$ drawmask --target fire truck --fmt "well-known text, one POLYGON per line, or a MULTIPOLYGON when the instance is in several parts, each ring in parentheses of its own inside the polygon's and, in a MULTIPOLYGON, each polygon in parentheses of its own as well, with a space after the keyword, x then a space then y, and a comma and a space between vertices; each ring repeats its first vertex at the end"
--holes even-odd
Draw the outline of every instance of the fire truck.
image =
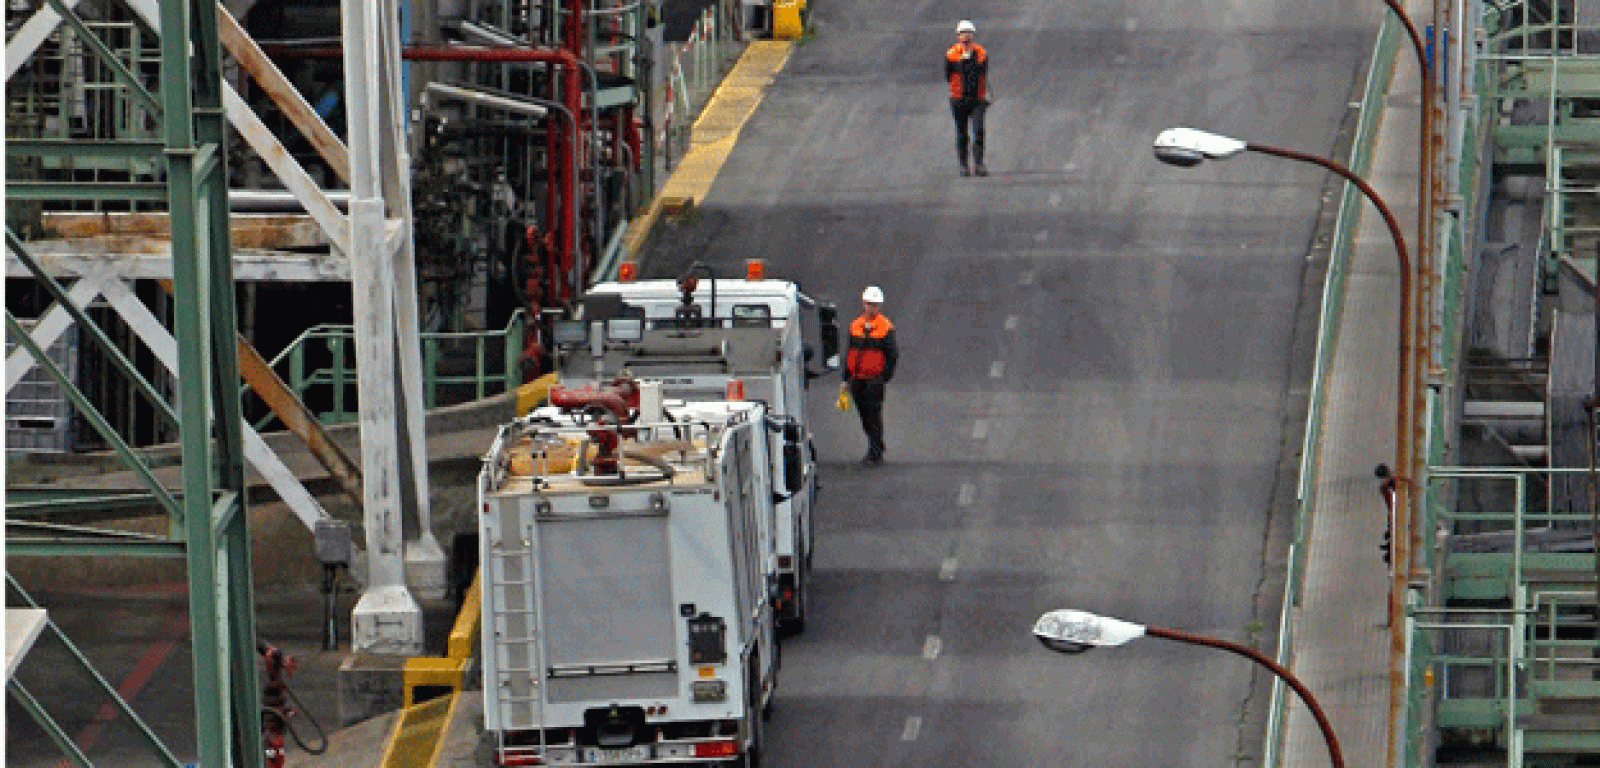
POLYGON ((765 720, 771 712, 780 658, 773 595, 780 584, 775 568, 776 499, 801 493, 810 473, 801 461, 800 432, 757 399, 687 402, 667 397, 660 382, 621 377, 601 385, 556 387, 547 406, 502 427, 485 457, 479 478, 484 726, 497 740, 497 760, 502 765, 674 764, 759 765, 765 720))

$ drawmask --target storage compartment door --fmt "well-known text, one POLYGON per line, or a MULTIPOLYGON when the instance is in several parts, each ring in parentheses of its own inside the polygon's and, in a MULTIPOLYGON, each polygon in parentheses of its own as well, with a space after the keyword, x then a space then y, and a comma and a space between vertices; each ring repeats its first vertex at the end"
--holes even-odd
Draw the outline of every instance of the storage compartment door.
POLYGON ((679 688, 675 664, 677 654, 666 519, 665 515, 546 519, 538 522, 542 608, 551 677, 547 688, 550 702, 676 697, 679 688))

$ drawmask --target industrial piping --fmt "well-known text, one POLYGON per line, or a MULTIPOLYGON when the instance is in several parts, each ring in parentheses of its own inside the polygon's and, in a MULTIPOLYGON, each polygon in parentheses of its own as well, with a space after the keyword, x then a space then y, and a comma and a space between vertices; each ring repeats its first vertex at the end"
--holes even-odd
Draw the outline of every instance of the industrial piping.
MULTIPOLYGON (((433 61, 464 61, 547 62, 563 65, 562 101, 574 119, 574 132, 569 138, 570 160, 564 163, 564 186, 573 191, 562 203, 562 210, 558 216, 552 211, 550 218, 554 221, 563 222, 561 247, 567 258, 564 267, 571 273, 570 294, 574 295, 583 288, 583 277, 578 267, 581 261, 578 244, 577 205, 579 125, 575 118, 582 112, 581 73, 586 67, 571 50, 546 48, 461 46, 457 47, 422 46, 402 47, 402 58, 408 60, 433 61)), ((282 55, 311 58, 329 58, 342 56, 342 47, 282 48, 274 52, 282 55)))

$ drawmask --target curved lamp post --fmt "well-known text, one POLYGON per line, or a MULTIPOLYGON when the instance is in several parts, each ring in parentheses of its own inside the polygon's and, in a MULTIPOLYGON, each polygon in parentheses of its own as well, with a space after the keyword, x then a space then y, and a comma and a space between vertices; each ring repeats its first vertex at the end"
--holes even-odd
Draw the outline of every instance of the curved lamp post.
MULTIPOLYGON (((1328 159, 1295 151, 1253 143, 1187 127, 1176 127, 1162 131, 1154 141, 1153 149, 1157 160, 1181 167, 1191 167, 1208 160, 1226 159, 1244 151, 1251 151, 1315 164, 1334 172, 1358 187, 1381 214, 1391 234, 1399 265, 1400 291, 1398 337, 1399 354, 1397 384, 1397 480, 1403 489, 1409 481, 1410 464, 1408 450, 1411 426, 1411 410, 1409 406, 1411 349, 1407 323, 1412 294, 1410 257, 1397 220, 1385 202, 1367 182, 1342 165, 1328 159)), ((1402 614, 1411 545, 1409 507, 1397 503, 1392 542, 1392 583, 1389 598, 1389 615, 1391 626, 1398 626, 1402 614)))
POLYGON ((1246 657, 1270 670, 1295 690, 1312 714, 1321 730, 1334 768, 1344 768, 1342 751, 1331 724, 1312 693, 1292 672, 1255 649, 1233 641, 1154 625, 1143 625, 1072 609, 1049 611, 1038 619, 1032 631, 1042 644, 1054 651, 1071 654, 1082 653, 1096 647, 1118 646, 1145 635, 1221 649, 1246 657))

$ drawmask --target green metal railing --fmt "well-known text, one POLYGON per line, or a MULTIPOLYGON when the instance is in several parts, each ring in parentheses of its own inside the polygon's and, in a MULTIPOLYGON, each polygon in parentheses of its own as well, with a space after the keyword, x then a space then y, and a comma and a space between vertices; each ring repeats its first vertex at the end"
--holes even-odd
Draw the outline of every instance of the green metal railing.
MULTIPOLYGON (((1443 596, 1434 606, 1413 606, 1408 624, 1408 702, 1411 713, 1436 712, 1435 727, 1489 732, 1496 747, 1505 750, 1505 764, 1514 768, 1543 757, 1559 762, 1559 750, 1548 750, 1551 731, 1541 731, 1518 718, 1539 712, 1538 698, 1565 690, 1588 698, 1594 696, 1597 642, 1592 638, 1596 591, 1589 585, 1575 591, 1562 574, 1593 573, 1593 553, 1542 552, 1529 544, 1529 532, 1589 523, 1588 513, 1557 513, 1537 506, 1528 486, 1538 479, 1587 473, 1584 468, 1452 467, 1434 465, 1428 470, 1429 496, 1500 496, 1501 502, 1489 502, 1487 511, 1465 512, 1441 508, 1437 521, 1452 529, 1461 522, 1511 535, 1509 549, 1471 553, 1454 553, 1438 564, 1443 596), (1495 632, 1500 639, 1473 652, 1441 648, 1437 631, 1461 633, 1495 632), (1488 671, 1494 684, 1491 690, 1456 689, 1450 676, 1472 669, 1488 671), (1444 605, 1446 597, 1477 604, 1500 603, 1505 607, 1470 609, 1444 605), (1543 755, 1529 751, 1530 739, 1546 747, 1543 755), (1510 484, 1509 492, 1494 493, 1493 484, 1510 484)), ((1409 765, 1431 765, 1431 755, 1422 754, 1423 739, 1406 745, 1409 765)), ((1407 718, 1413 727, 1423 723, 1419 715, 1407 718)), ((1585 752, 1593 746, 1592 742, 1573 752, 1585 752)), ((1569 738, 1557 727, 1556 738, 1569 738)))
MULTIPOLYGON (((528 317, 525 310, 518 309, 503 329, 461 332, 421 332, 425 408, 431 408, 479 399, 513 389, 521 384, 520 358, 528 317), (472 362, 471 371, 457 374, 441 372, 448 360, 460 358, 450 353, 468 349, 472 362), (470 398, 443 397, 448 392, 470 392, 470 398)), ((355 420, 359 406, 353 394, 357 381, 352 325, 321 324, 304 331, 269 363, 276 371, 287 365, 286 384, 303 402, 318 389, 327 392, 327 408, 318 413, 319 420, 328 425, 355 420), (324 367, 310 368, 313 360, 327 361, 324 367)), ((277 417, 268 414, 256 424, 257 430, 265 427, 277 417)))
MULTIPOLYGON (((1530 507, 1529 481, 1583 470, 1518 467, 1449 467, 1456 409, 1446 390, 1430 389, 1423 418, 1425 470, 1419 530, 1425 538, 1417 552, 1418 568, 1434 577, 1426 592, 1413 592, 1406 622, 1405 696, 1400 733, 1412 734, 1401 747, 1401 764, 1416 767, 1434 764, 1433 739, 1416 736, 1442 727, 1488 733, 1513 768, 1529 762, 1558 763, 1595 746, 1585 735, 1531 728, 1522 718, 1537 711, 1542 686, 1555 689, 1592 676, 1597 643, 1592 637, 1572 639, 1562 629, 1576 618, 1592 621, 1595 591, 1565 592, 1538 574, 1594 571, 1594 553, 1543 553, 1528 544, 1528 526, 1587 525, 1588 515, 1559 515, 1530 507), (1445 554, 1431 539, 1434 531, 1458 532, 1462 524, 1510 535, 1508 551, 1445 554), (1470 514, 1456 509, 1466 483, 1513 483, 1504 508, 1470 514), (1442 646, 1446 632, 1489 632, 1499 639, 1468 653, 1442 646), (1495 683, 1454 689, 1450 678, 1468 670, 1495 683), (1481 616, 1453 605, 1455 599, 1495 605, 1481 616)), ((1430 363, 1451 375, 1459 368, 1466 259, 1482 237, 1470 227, 1485 220, 1482 211, 1470 209, 1487 198, 1487 163, 1517 163, 1546 178, 1538 254, 1547 283, 1557 257, 1600 229, 1583 224, 1598 214, 1588 200, 1595 188, 1571 183, 1569 172, 1593 170, 1600 158, 1580 141, 1591 134, 1600 136, 1600 120, 1580 114, 1574 105, 1600 93, 1600 57, 1579 54, 1573 44, 1588 28, 1537 16, 1539 7, 1515 2, 1486 13, 1489 47, 1484 54, 1468 45, 1465 71, 1476 80, 1465 84, 1478 98, 1459 111, 1459 166, 1445 193, 1468 206, 1439 224, 1436 313, 1438 333, 1430 363), (1547 110, 1544 125, 1502 125, 1506 108, 1518 99, 1542 102, 1547 110), (1520 27, 1500 23, 1521 8, 1520 27)))

